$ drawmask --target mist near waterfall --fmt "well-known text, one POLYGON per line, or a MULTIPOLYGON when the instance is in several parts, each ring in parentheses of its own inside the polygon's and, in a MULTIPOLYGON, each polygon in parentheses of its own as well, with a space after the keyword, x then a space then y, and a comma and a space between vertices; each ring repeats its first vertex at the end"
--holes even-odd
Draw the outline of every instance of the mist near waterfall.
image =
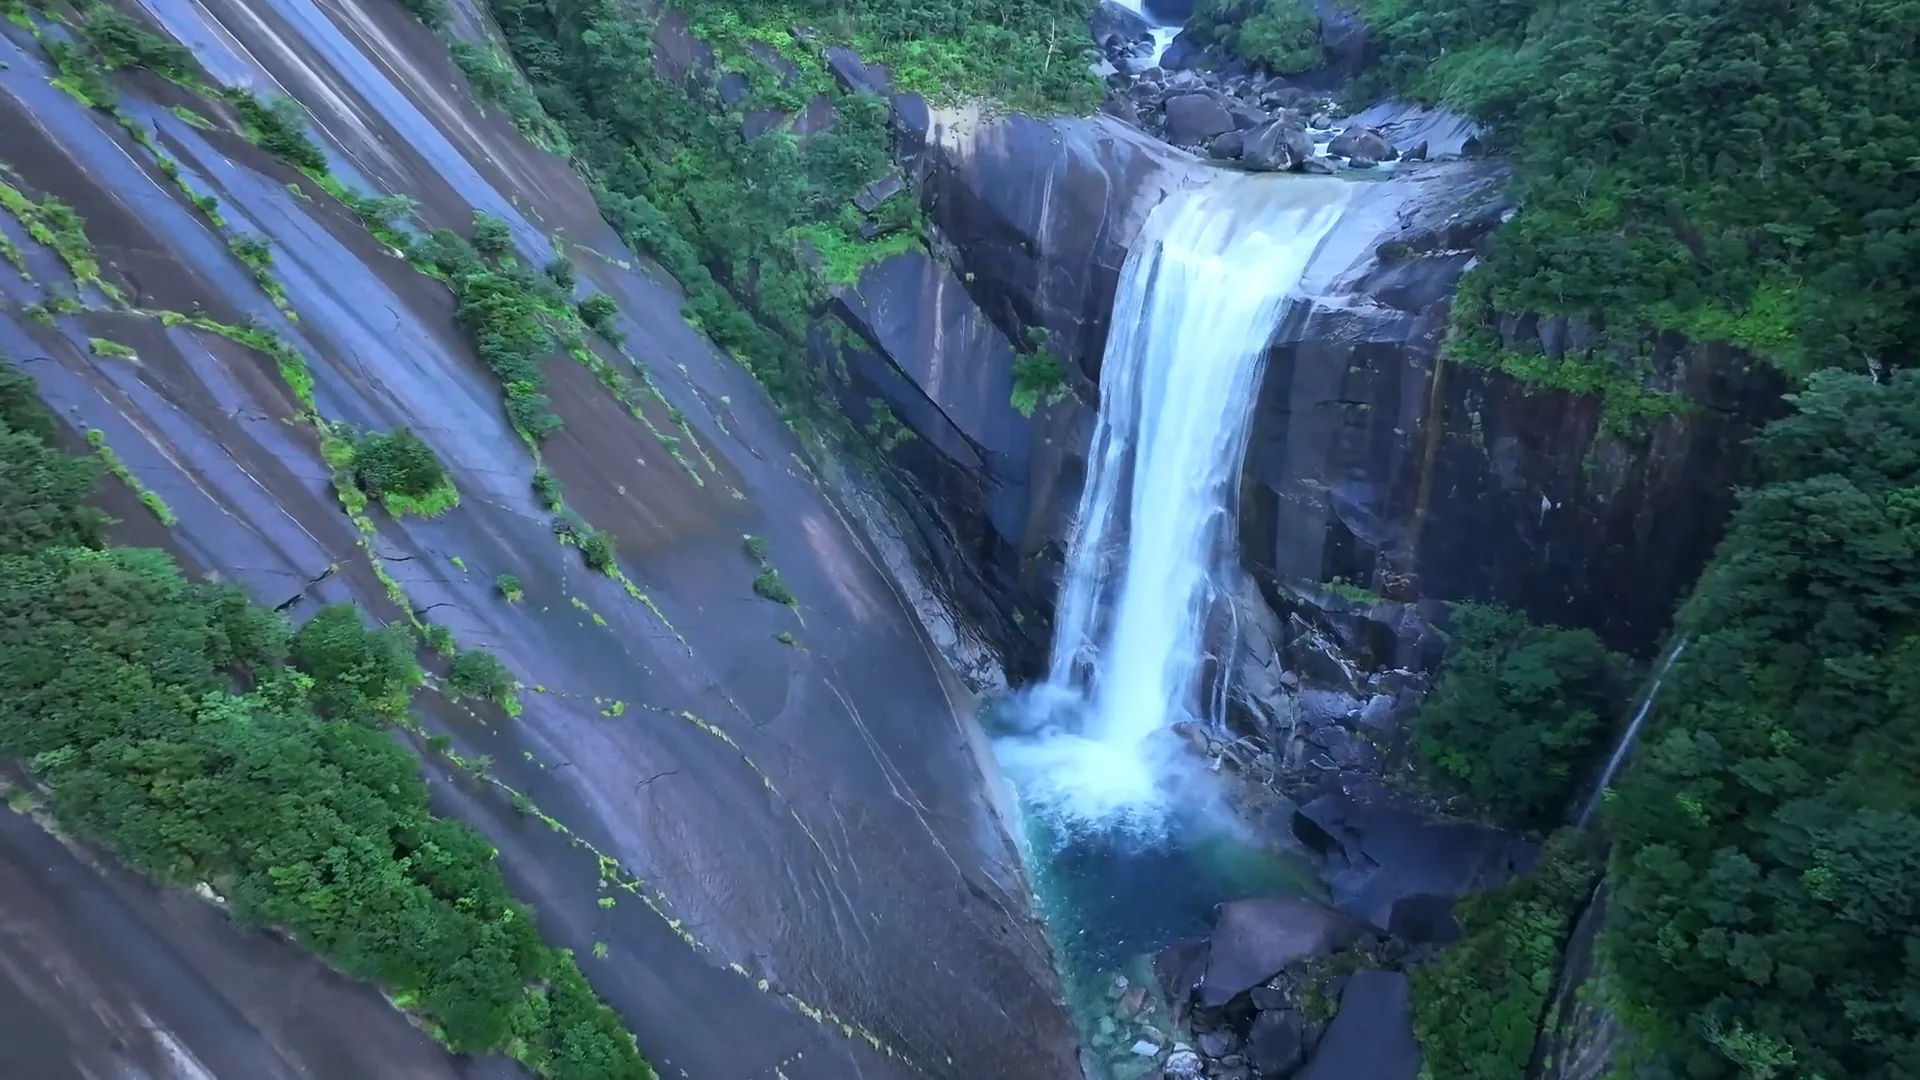
POLYGON ((996 755, 1027 813, 1041 816, 1052 836, 1116 830, 1148 841, 1162 836, 1185 814, 1205 813, 1216 792, 1203 764, 1171 728, 1181 721, 1217 723, 1225 706, 1219 678, 1205 679, 1204 633, 1235 559, 1236 492, 1269 342, 1319 247, 1336 224, 1354 188, 1334 179, 1223 174, 1206 186, 1173 195, 1153 212, 1123 267, 1102 367, 1100 408, 1059 601, 1048 677, 1009 702, 1000 719, 1014 730, 995 741, 996 755))

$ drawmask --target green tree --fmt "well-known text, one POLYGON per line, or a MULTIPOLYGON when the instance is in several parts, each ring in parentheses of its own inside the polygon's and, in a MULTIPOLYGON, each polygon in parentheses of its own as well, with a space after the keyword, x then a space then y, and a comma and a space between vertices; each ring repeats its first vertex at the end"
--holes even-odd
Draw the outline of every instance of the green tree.
POLYGON ((1523 615, 1500 607, 1455 604, 1449 633, 1451 650, 1432 697, 1422 706, 1415 730, 1417 746, 1445 782, 1508 824, 1531 828, 1549 827, 1563 818, 1578 785, 1588 777, 1605 745, 1618 702, 1618 672, 1623 663, 1589 631, 1531 626, 1523 615))
POLYGON ((357 485, 370 496, 381 500, 392 514, 411 513, 429 517, 443 512, 457 504, 458 496, 444 467, 432 449, 408 428, 402 427, 391 432, 366 435, 355 442, 353 450, 353 471, 357 485))

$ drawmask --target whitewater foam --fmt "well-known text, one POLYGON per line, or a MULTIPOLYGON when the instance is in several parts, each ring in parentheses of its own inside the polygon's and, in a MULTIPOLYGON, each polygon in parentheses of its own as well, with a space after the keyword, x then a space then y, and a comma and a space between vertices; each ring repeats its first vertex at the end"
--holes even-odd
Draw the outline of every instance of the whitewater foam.
POLYGON ((1015 704, 1015 721, 1025 729, 998 742, 999 758, 1025 805, 1068 822, 1154 831, 1164 826, 1168 806, 1192 804, 1192 759, 1168 729, 1181 720, 1217 721, 1222 696, 1202 687, 1204 635, 1234 543, 1235 503, 1250 421, 1269 341, 1319 246, 1335 226, 1353 188, 1337 180, 1224 174, 1208 186, 1176 194, 1153 212, 1123 267, 1103 363, 1100 410, 1058 609, 1049 677, 1015 704))

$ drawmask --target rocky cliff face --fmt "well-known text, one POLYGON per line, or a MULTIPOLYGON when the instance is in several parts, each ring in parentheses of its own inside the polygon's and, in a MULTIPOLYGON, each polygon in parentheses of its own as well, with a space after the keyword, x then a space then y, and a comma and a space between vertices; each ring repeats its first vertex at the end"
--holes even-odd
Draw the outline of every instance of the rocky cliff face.
MULTIPOLYGON (((1457 117, 1386 104, 1347 124, 1435 160, 1404 164, 1351 214, 1316 261, 1316 294, 1294 305, 1274 343, 1256 410, 1241 518, 1247 566, 1283 613, 1339 578, 1346 602, 1317 606, 1366 617, 1373 596, 1401 603, 1466 599, 1508 603, 1538 620, 1594 628, 1616 647, 1644 651, 1716 542, 1732 490, 1747 475, 1746 437, 1777 410, 1781 383, 1726 349, 1678 345, 1658 359, 1658 386, 1682 396, 1683 412, 1636 435, 1617 436, 1604 430, 1599 397, 1537 387, 1496 370, 1441 360, 1454 287, 1509 207, 1496 166, 1458 160, 1475 130, 1457 117)), ((882 401, 919 439, 896 450, 914 508, 969 610, 1016 654, 1044 639, 1043 622, 1084 464, 1108 312, 1124 252, 1146 214, 1171 189, 1204 181, 1213 166, 1112 118, 934 117, 915 164, 936 227, 935 252, 901 256, 870 269, 833 314, 855 333, 835 336, 854 376, 846 406, 863 414, 882 401), (1069 359, 1069 393, 1028 419, 1008 404, 1015 364, 1030 339, 1069 359)), ((1554 353, 1579 333, 1555 320, 1531 320, 1508 327, 1510 344, 1554 353)), ((1372 617, 1346 620, 1342 643, 1392 662, 1391 648, 1365 628, 1400 621, 1382 607, 1372 617)))
MULTIPOLYGON (((1011 846, 990 808, 970 740, 968 699, 870 543, 803 463, 802 448, 747 373, 687 325, 672 281, 621 243, 566 160, 532 146, 499 113, 482 113, 442 42, 389 0, 207 0, 122 9, 190 49, 207 82, 291 95, 322 160, 293 169, 228 98, 135 69, 107 75, 89 103, 64 93, 35 32, 13 20, 0 24, 0 159, 12 214, 0 214, 0 351, 35 376, 50 407, 74 428, 94 430, 166 513, 163 527, 130 494, 115 504, 122 542, 169 545, 193 569, 239 583, 297 618, 320 603, 352 599, 384 621, 419 620, 496 655, 523 686, 521 714, 425 692, 418 700, 437 808, 479 828, 551 942, 570 949, 664 1075, 815 1078, 976 1075, 1053 1080, 1074 1070, 1074 1039, 1011 846), (507 253, 529 267, 567 258, 580 285, 613 297, 627 345, 594 334, 542 354, 543 402, 565 424, 533 449, 514 432, 455 295, 376 236, 337 191, 406 195, 405 226, 472 231, 476 209, 505 222, 507 253), (458 507, 431 520, 343 508, 333 439, 406 426, 432 447, 461 493, 458 507), (29 230, 22 209, 57 195, 85 221, 73 231, 29 230), (596 571, 567 540, 589 526, 612 538, 617 557, 596 571), (791 608, 754 585, 774 573, 791 608)), ((172 994, 217 1008, 223 989, 156 977, 125 1010, 175 1021, 154 999, 172 994)), ((69 1041, 50 1040, 22 1074, 65 1075, 69 1041)), ((0 909, 38 904, 27 883, 1 875, 0 909)), ((167 1038, 217 1040, 220 1030, 184 1022, 167 1038)), ((330 1075, 367 1075, 348 1054, 330 1075)), ((470 10, 455 21, 471 35, 486 27, 470 10)), ((364 986, 360 1006, 385 1008, 364 986)))

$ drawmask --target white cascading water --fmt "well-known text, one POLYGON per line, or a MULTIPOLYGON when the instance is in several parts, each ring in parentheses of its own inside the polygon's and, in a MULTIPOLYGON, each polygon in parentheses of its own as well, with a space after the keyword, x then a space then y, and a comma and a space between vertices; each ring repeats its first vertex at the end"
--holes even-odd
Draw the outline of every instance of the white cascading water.
POLYGON ((1211 718, 1201 685, 1205 631, 1224 561, 1233 558, 1235 503, 1250 423, 1269 341, 1320 244, 1333 229, 1353 188, 1338 180, 1223 174, 1207 186, 1174 195, 1154 211, 1123 266, 1103 363, 1100 409, 1058 609, 1049 678, 1025 697, 1026 733, 1002 741, 999 757, 1023 801, 1066 823, 1158 830, 1178 755, 1161 733, 1180 720, 1211 718))

